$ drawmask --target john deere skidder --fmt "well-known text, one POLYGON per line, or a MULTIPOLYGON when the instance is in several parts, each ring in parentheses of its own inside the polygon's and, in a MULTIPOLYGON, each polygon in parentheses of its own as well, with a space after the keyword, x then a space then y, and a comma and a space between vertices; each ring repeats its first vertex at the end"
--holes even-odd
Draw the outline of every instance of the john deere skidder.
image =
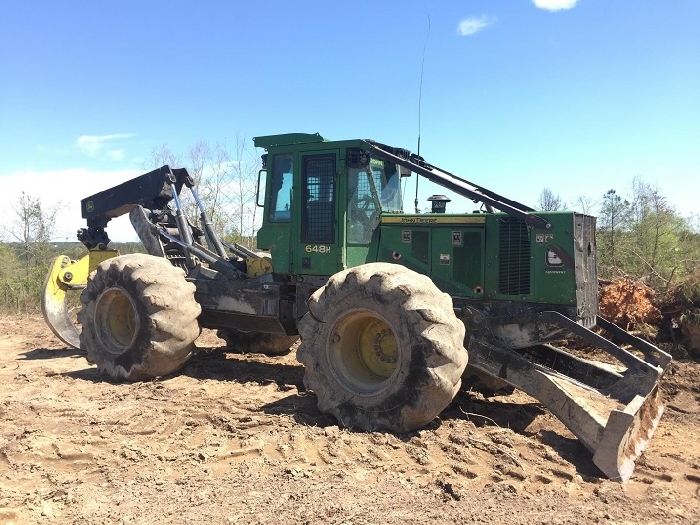
POLYGON ((663 413, 658 383, 671 361, 669 355, 598 317, 595 218, 572 212, 539 212, 437 168, 408 151, 367 140, 328 141, 317 134, 286 134, 254 138, 255 147, 265 148, 257 198, 264 215, 256 252, 219 240, 186 170, 165 166, 82 200, 82 217, 88 221, 78 236, 89 252, 78 261, 58 256, 47 277, 43 298, 45 320, 62 341, 86 351, 88 360, 114 379, 141 380, 172 373, 189 360, 201 327, 218 329, 230 345, 244 351, 280 354, 300 336, 297 358, 305 367, 304 384, 317 395, 319 410, 334 415, 342 425, 363 430, 410 431, 431 422, 452 400, 465 377, 493 388, 517 387, 540 401, 568 427, 593 454, 593 462, 610 478, 627 480, 663 413), (433 196, 433 213, 403 214, 401 179, 414 173, 481 204, 478 212, 445 214, 446 197, 433 196), (111 219, 127 213, 148 254, 121 255, 108 248, 107 224, 111 219), (551 344, 574 336, 608 354, 616 366, 581 359, 551 344), (64 300, 68 291, 81 289, 80 332, 70 320, 64 300), (197 220, 185 217, 179 195, 187 187, 201 211, 197 220), (612 338, 606 338, 591 329, 597 326, 612 338))

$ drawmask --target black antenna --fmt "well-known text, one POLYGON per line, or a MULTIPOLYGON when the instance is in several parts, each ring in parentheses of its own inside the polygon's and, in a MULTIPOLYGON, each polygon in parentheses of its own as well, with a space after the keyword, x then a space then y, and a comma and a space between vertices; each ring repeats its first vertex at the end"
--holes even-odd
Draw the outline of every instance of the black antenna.
MULTIPOLYGON (((425 55, 428 38, 430 33, 431 25, 430 15, 428 13, 428 29, 423 49, 420 80, 419 90, 418 111, 418 129, 417 150, 417 154, 420 158, 421 127, 421 111, 422 91, 425 55)), ((419 214, 418 201, 418 185, 419 177, 416 173, 416 184, 414 205, 415 213, 419 214)))

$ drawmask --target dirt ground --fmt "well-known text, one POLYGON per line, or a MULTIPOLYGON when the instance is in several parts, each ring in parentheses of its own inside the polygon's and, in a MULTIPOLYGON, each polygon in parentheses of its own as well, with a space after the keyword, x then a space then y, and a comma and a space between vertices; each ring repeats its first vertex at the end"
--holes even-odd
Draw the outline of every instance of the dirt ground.
POLYGON ((588 453, 559 422, 532 399, 522 394, 486 399, 477 394, 461 393, 440 419, 427 428, 411 434, 357 433, 339 428, 333 419, 318 412, 313 394, 303 391, 302 370, 293 353, 275 358, 227 353, 216 349, 223 343, 210 331, 197 341, 201 350, 178 375, 150 382, 117 384, 99 375, 77 350, 67 348, 52 336, 40 317, 22 318, 0 318, 0 523, 140 524, 145 523, 283 523, 305 524, 522 523, 700 523, 700 363, 676 362, 663 382, 668 408, 655 436, 630 481, 624 484, 602 480, 588 453))

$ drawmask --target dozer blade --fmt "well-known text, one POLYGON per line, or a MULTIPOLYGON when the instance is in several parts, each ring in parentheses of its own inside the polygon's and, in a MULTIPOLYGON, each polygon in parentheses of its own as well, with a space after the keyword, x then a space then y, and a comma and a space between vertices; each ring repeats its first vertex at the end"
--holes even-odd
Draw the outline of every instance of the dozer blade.
POLYGON ((55 258, 50 267, 42 289, 41 304, 42 313, 45 321, 51 330, 61 341, 75 348, 80 348, 80 333, 69 312, 69 292, 82 290, 86 285, 89 274, 104 260, 119 255, 117 250, 92 250, 76 261, 72 261, 68 256, 62 255, 55 258))
MULTIPOLYGON (((619 360, 622 366, 611 365, 579 358, 561 349, 545 344, 518 350, 508 349, 479 338, 472 338, 469 344, 470 365, 500 379, 529 394, 548 408, 593 454, 593 463, 611 480, 626 481, 632 475, 637 457, 643 452, 657 427, 664 409, 659 393, 659 382, 671 362, 670 356, 656 347, 621 330, 603 319, 598 318, 598 324, 644 354, 644 359, 614 344, 609 340, 578 325, 572 332, 619 360)), ((573 321, 565 319, 558 323, 568 329, 573 321)))

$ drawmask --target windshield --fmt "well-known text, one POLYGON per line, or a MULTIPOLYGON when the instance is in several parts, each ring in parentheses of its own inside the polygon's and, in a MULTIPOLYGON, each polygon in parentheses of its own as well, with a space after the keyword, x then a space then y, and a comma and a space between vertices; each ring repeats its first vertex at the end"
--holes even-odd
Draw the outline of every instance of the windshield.
POLYGON ((357 203, 361 201, 373 200, 372 185, 378 195, 383 212, 399 212, 403 211, 400 188, 400 177, 398 167, 394 164, 379 160, 372 159, 370 166, 363 168, 350 168, 349 173, 350 186, 349 198, 357 203), (372 180, 370 181, 370 172, 372 180))
POLYGON ((349 168, 348 177, 348 241, 355 243, 368 243, 379 221, 380 212, 402 212, 402 207, 399 171, 397 165, 373 158, 367 167, 355 167, 349 168))
POLYGON ((380 199, 382 211, 387 212, 401 212, 403 208, 401 199, 400 184, 400 176, 398 166, 392 163, 372 159, 371 164, 372 173, 374 178, 375 186, 380 194, 380 199))

